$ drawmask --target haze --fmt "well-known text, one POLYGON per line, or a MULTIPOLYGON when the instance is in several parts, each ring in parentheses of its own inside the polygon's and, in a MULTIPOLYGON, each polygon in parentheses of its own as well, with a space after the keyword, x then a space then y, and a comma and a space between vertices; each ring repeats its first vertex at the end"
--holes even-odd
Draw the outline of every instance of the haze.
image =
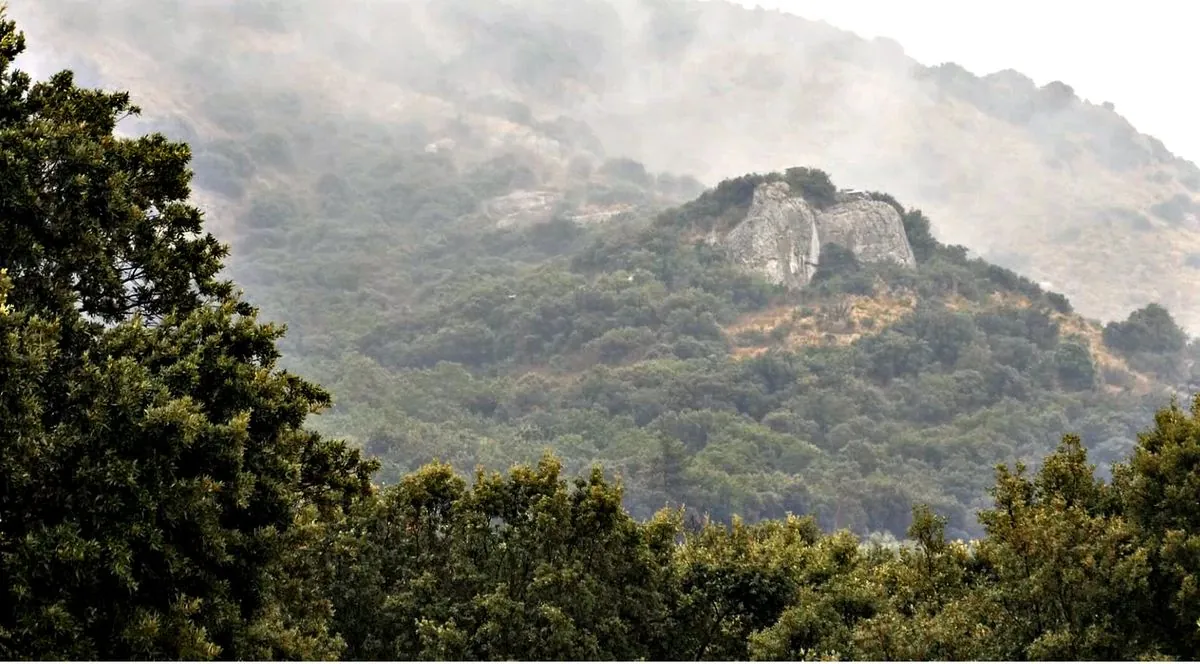
MULTIPOLYGON (((30 34, 31 59, 25 62, 40 77, 61 66, 80 68, 82 82, 128 89, 168 131, 187 125, 197 147, 201 190, 214 164, 230 163, 217 136, 288 94, 322 107, 327 129, 306 125, 304 141, 352 128, 389 132, 411 124, 432 144, 448 138, 462 122, 481 139, 474 150, 459 142, 453 156, 460 166, 519 151, 537 162, 538 187, 561 192, 571 159, 635 158, 653 172, 693 175, 709 185, 743 173, 809 165, 825 169, 843 186, 886 191, 929 214, 939 237, 1063 292, 1088 316, 1114 320, 1153 300, 1166 304, 1192 329, 1200 329, 1200 169, 1169 154, 1195 155, 1187 121, 1196 114, 1183 70, 1187 16, 1163 2, 1141 4, 1135 18, 1093 6, 1085 14, 1015 2, 985 14, 943 3, 783 2, 773 4, 832 25, 722 3, 657 0, 456 0, 267 2, 115 0, 100 10, 81 0, 14 0, 13 15, 30 34), (951 60, 978 74, 1007 71, 981 80, 953 67, 924 69, 908 58, 933 64, 951 60), (859 40, 841 27, 872 37, 887 34, 894 40, 859 40), (1041 85, 1058 79, 1073 89, 1041 85)), ((314 169, 328 168, 327 155, 311 162, 314 169)), ((211 216, 239 223, 233 211, 211 216)), ((206 207, 220 206, 219 196, 207 197, 206 207)))
POLYGON ((957 2, 950 0, 912 0, 901 3, 884 0, 737 0, 743 6, 777 9, 813 20, 822 20, 866 38, 887 37, 900 42, 908 55, 928 66, 952 61, 981 76, 1008 68, 1023 72, 1041 86, 1057 79, 1071 85, 1079 95, 1095 103, 1109 101, 1142 132, 1158 137, 1176 154, 1200 162, 1200 134, 1195 128, 1200 112, 1200 95, 1191 83, 1197 25, 1200 21, 1200 5, 1169 0, 1149 0, 1131 3, 1091 3, 1018 0, 1002 3, 957 2))

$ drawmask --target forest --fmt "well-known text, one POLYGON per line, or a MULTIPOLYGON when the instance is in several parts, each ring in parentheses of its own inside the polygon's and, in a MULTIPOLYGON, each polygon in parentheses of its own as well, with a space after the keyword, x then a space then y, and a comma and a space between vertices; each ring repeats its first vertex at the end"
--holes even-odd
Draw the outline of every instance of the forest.
POLYGON ((919 263, 912 269, 863 264, 834 244, 808 289, 790 293, 743 272, 697 236, 744 216, 755 183, 784 179, 815 204, 838 190, 827 173, 807 167, 731 178, 681 204, 664 204, 695 187, 617 158, 578 174, 579 195, 628 202, 630 212, 590 226, 559 218, 534 228, 490 229, 471 213, 484 191, 504 191, 523 169, 505 158, 468 172, 432 153, 398 148, 372 172, 323 175, 312 199, 245 192, 250 228, 234 247, 255 278, 230 280, 230 250, 192 199, 193 147, 158 133, 123 135, 117 125, 140 112, 127 93, 79 87, 69 71, 36 81, 13 65, 26 46, 15 22, 0 21, 0 599, 0 659, 694 660, 1191 659, 1200 651, 1200 399, 1185 403, 1197 350, 1166 309, 1153 303, 1101 328, 1076 314, 1065 297, 933 238, 928 217, 879 192, 870 195, 897 207, 919 263), (293 329, 259 316, 259 297, 293 329))

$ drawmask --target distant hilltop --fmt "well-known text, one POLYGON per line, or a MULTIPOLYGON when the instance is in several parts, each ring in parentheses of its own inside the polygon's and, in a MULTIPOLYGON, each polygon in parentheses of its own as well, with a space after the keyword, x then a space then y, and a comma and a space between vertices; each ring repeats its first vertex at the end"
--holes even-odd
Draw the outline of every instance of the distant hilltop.
MULTIPOLYGON (((711 185, 733 173, 815 163, 864 189, 889 192, 930 214, 940 238, 1064 291, 1086 315, 1112 320, 1153 300, 1167 305, 1190 330, 1200 326, 1200 169, 1134 128, 1110 104, 1085 102, 1063 81, 1039 87, 1017 71, 979 77, 954 64, 924 68, 889 39, 865 40, 827 24, 773 11, 749 10, 728 2, 679 0, 578 0, 568 6, 549 0, 416 0, 399 4, 351 0, 337 4, 180 4, 133 0, 96 7, 67 0, 15 2, 12 12, 34 39, 42 65, 70 66, 92 80, 131 91, 135 99, 156 100, 142 123, 195 143, 200 193, 214 204, 236 212, 241 189, 270 185, 270 173, 245 174, 259 137, 271 130, 261 109, 268 104, 324 105, 330 123, 310 130, 337 132, 335 119, 369 118, 408 133, 434 156, 451 158, 461 166, 516 153, 532 165, 533 180, 518 188, 568 197, 575 165, 629 157, 653 173, 691 175, 711 185), (240 187, 224 186, 228 173, 236 173, 240 187), (147 35, 148 24, 172 26, 147 35)), ((328 167, 329 159, 292 140, 295 164, 328 167)), ((585 214, 602 218, 632 201, 594 202, 585 214)))

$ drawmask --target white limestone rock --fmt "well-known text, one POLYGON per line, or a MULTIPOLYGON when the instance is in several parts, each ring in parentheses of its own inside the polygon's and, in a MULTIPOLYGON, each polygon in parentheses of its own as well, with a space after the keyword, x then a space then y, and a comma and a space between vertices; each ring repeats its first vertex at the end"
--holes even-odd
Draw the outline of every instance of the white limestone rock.
POLYGON ((801 288, 809 283, 819 264, 819 249, 827 243, 836 243, 848 249, 862 262, 892 262, 907 266, 915 266, 915 257, 906 236, 900 213, 889 204, 860 195, 841 196, 837 202, 819 211, 801 197, 793 194, 786 182, 768 182, 756 187, 746 218, 727 233, 710 235, 709 241, 726 248, 736 263, 760 275, 770 283, 791 288, 801 288))

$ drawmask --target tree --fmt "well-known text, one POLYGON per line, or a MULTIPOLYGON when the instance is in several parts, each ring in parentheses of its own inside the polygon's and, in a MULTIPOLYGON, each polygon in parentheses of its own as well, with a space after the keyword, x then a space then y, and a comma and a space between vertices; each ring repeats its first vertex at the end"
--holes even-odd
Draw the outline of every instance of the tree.
POLYGON ((783 180, 787 182, 793 192, 800 195, 809 203, 819 208, 827 207, 836 202, 837 189, 826 172, 818 169, 803 167, 793 167, 787 169, 783 175, 783 180))
POLYGON ((1174 320, 1167 309, 1158 304, 1152 303, 1135 311, 1123 322, 1111 322, 1104 328, 1103 339, 1105 344, 1113 349, 1126 354, 1145 352, 1152 353, 1177 353, 1186 346, 1187 336, 1174 320))
POLYGON ((65 324, 11 311, 3 317, 6 344, 0 364, 0 381, 13 396, 0 413, 0 428, 4 433, 0 473, 5 478, 0 513, 0 572, 5 580, 0 623, 0 653, 11 658, 104 658, 327 657, 337 654, 336 642, 327 631, 328 611, 304 552, 314 544, 322 523, 355 494, 366 493, 371 466, 341 444, 325 441, 300 427, 309 412, 327 402, 326 394, 295 377, 273 371, 275 330, 228 303, 150 328, 137 322, 119 325, 96 340, 94 361, 62 363, 65 324))
POLYGON ((918 262, 925 262, 933 256, 939 245, 932 234, 930 220, 919 210, 914 209, 903 213, 902 218, 906 236, 918 262))
POLYGON ((340 512, 371 491, 369 477, 376 467, 339 441, 329 441, 303 429, 305 417, 330 403, 324 390, 275 368, 282 329, 257 322, 255 308, 232 297, 230 284, 216 279, 226 249, 202 231, 200 212, 186 203, 188 149, 157 136, 122 140, 111 135, 119 116, 133 110, 126 95, 79 90, 67 72, 37 86, 10 65, 24 44, 12 21, 0 22, 0 235, 0 468, 0 656, 6 659, 330 658, 339 654, 315 546, 340 512))
POLYGON ((979 514, 988 536, 979 544, 978 557, 989 581, 981 585, 978 594, 991 636, 980 657, 985 659, 1124 660, 1155 654, 1143 624, 1147 583, 1151 581, 1146 550, 1134 528, 1115 510, 1111 488, 1098 481, 1079 438, 1068 434, 1033 479, 1026 477, 1022 466, 998 471, 994 508, 979 514))
POLYGON ((1114 483, 1124 515, 1139 531, 1153 568, 1148 588, 1151 605, 1144 617, 1140 628, 1156 639, 1161 652, 1187 658, 1200 651, 1200 518, 1194 505, 1200 487, 1200 396, 1196 396, 1189 414, 1174 404, 1156 414, 1154 428, 1142 435, 1129 461, 1114 468, 1114 483))
POLYGON ((658 437, 659 452, 654 464, 653 471, 662 494, 669 501, 677 501, 681 499, 681 495, 686 488, 686 469, 690 459, 686 448, 682 442, 676 438, 665 434, 658 437))
POLYGON ((127 94, 77 88, 69 71, 35 84, 25 73, 12 68, 12 62, 25 48, 23 35, 0 13, 0 177, 4 178, 0 206, 0 268, 7 268, 13 284, 9 305, 46 311, 78 310, 107 324, 136 314, 155 320, 176 309, 197 307, 205 299, 229 296, 232 286, 217 277, 227 250, 202 229, 201 213, 185 201, 189 193, 189 148, 157 134, 130 139, 114 137, 113 130, 120 119, 139 113, 127 94))
POLYGON ((819 266, 812 278, 813 283, 829 280, 841 276, 852 276, 862 269, 856 256, 848 249, 836 243, 827 243, 820 248, 819 266))
POLYGON ((1063 387, 1073 390, 1089 390, 1094 386, 1096 375, 1095 367, 1088 347, 1076 341, 1062 343, 1055 352, 1054 358, 1060 383, 1063 387))
POLYGON ((343 535, 331 594, 338 609, 338 624, 349 645, 348 655, 358 659, 561 660, 666 658, 671 561, 679 520, 667 513, 645 524, 636 522, 621 508, 621 489, 606 482, 598 469, 570 485, 561 479, 559 462, 546 457, 537 467, 517 466, 506 476, 479 473, 470 489, 447 465, 429 464, 383 492, 379 503, 357 515, 343 535))

